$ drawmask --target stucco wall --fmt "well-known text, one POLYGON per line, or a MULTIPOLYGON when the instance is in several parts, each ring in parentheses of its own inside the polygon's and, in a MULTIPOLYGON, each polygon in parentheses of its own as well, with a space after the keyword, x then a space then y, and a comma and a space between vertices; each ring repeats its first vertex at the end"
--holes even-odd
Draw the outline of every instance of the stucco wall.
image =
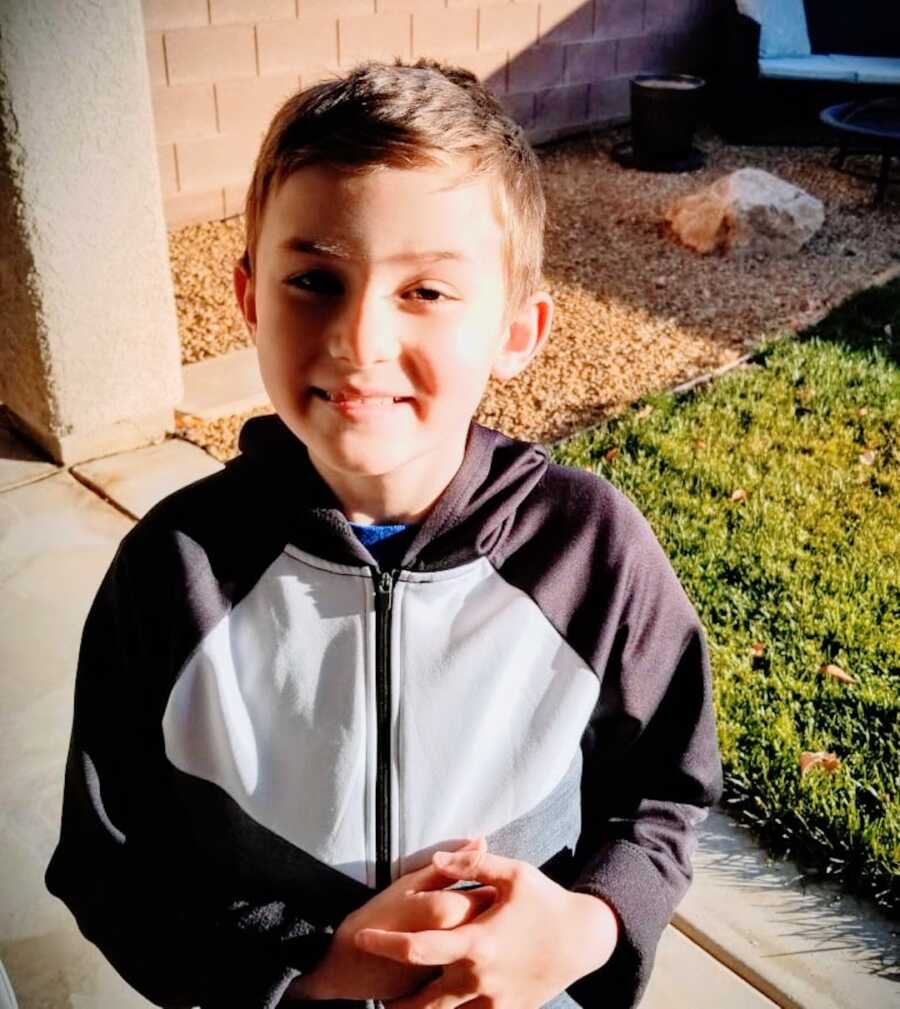
POLYGON ((633 74, 650 71, 702 72, 710 17, 718 0, 541 0, 537 3, 508 0, 142 0, 152 95, 156 146, 167 227, 171 229, 239 214, 262 135, 279 104, 292 92, 324 76, 341 72, 362 58, 433 56, 471 69, 492 88, 535 143, 565 135, 591 124, 619 122, 628 118, 628 81, 633 74))
POLYGON ((149 432, 160 433, 182 391, 176 319, 153 137, 148 136, 149 83, 141 52, 142 12, 138 0, 44 0, 40 3, 0 3, 0 339, 0 398, 57 460, 69 461, 90 450, 100 455, 149 432))

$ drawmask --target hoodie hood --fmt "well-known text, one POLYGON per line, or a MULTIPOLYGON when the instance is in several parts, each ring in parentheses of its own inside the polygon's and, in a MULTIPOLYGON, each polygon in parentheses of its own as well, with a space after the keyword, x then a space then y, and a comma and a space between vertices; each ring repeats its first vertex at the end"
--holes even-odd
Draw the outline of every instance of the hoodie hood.
MULTIPOLYGON (((544 446, 514 439, 471 421, 462 465, 422 522, 399 566, 414 571, 440 570, 471 561, 498 550, 515 521, 517 510, 542 478, 550 461, 544 446)), ((242 426, 238 443, 241 455, 226 464, 234 476, 253 481, 256 497, 260 494, 259 480, 263 480, 288 521, 289 535, 298 547, 340 563, 375 565, 374 559, 356 537, 336 497, 311 462, 306 447, 276 414, 252 417, 242 426)))

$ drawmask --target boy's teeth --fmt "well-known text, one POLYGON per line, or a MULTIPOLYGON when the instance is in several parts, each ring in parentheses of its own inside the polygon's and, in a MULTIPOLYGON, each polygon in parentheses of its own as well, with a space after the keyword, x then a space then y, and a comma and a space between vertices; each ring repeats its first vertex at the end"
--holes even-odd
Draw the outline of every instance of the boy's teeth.
POLYGON ((384 404, 401 401, 402 397, 355 397, 343 395, 335 395, 331 393, 326 393, 328 399, 333 402, 363 403, 364 402, 372 404, 384 404))

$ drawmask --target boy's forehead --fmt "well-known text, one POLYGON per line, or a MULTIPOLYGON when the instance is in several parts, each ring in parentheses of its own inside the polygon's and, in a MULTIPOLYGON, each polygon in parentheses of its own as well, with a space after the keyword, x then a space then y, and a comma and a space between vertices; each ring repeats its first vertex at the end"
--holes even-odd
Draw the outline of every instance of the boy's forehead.
POLYGON ((325 165, 307 165, 293 172, 271 193, 262 222, 261 237, 276 255, 303 252, 340 258, 356 258, 396 262, 414 257, 465 263, 477 249, 481 260, 492 244, 502 241, 502 225, 498 219, 494 187, 489 176, 471 174, 464 163, 431 168, 399 169, 383 167, 358 175, 339 171, 325 165), (384 256, 372 255, 375 249, 384 256))

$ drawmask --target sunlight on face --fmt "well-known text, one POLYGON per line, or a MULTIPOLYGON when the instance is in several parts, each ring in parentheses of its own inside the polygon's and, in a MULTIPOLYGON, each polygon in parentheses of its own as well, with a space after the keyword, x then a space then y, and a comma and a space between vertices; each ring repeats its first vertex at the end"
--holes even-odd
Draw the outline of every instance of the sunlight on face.
POLYGON ((276 411, 308 448, 313 462, 328 482, 356 476, 420 482, 431 474, 442 489, 461 460, 465 437, 506 333, 502 327, 505 293, 502 229, 494 215, 490 186, 485 179, 466 179, 458 166, 408 170, 384 168, 362 176, 347 176, 324 166, 310 166, 297 171, 269 198, 260 238, 255 291, 256 337, 263 380, 276 411))

